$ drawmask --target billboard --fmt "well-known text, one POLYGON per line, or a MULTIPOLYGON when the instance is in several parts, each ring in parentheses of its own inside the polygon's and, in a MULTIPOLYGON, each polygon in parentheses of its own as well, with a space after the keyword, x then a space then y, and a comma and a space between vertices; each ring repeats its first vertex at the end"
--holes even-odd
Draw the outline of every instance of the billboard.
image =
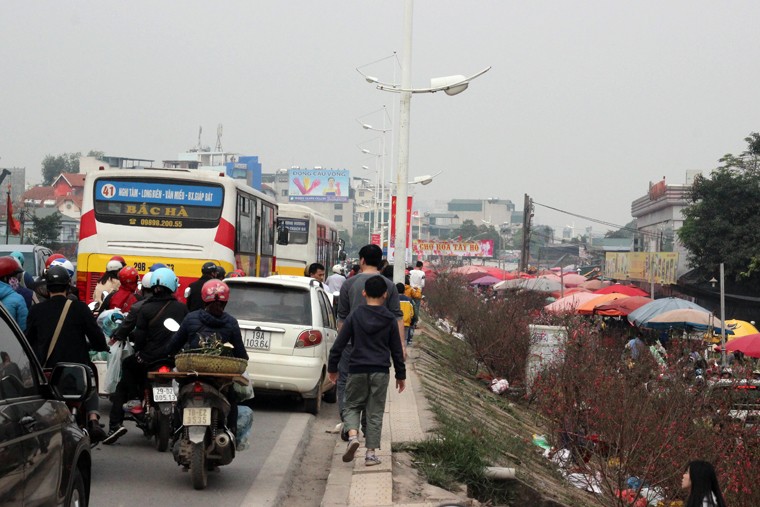
POLYGON ((288 193, 290 202, 348 202, 350 190, 350 176, 348 170, 319 169, 291 169, 287 171, 289 184, 288 193))
POLYGON ((605 277, 623 280, 627 279, 662 284, 677 284, 678 252, 627 252, 625 253, 607 253, 605 260, 605 277))
POLYGON ((494 240, 477 240, 475 241, 418 241, 414 243, 414 251, 416 255, 421 256, 437 255, 442 256, 465 257, 476 257, 489 258, 494 256, 494 240))

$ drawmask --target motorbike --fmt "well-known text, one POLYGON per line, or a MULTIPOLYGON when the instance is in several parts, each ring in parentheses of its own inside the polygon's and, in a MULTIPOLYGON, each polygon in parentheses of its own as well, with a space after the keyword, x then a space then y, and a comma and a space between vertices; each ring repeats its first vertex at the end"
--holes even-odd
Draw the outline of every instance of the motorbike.
MULTIPOLYGON (((171 379, 159 378, 148 380, 143 390, 143 396, 141 400, 132 400, 123 406, 125 420, 131 420, 141 429, 146 437, 153 438, 157 451, 164 452, 168 449, 173 427, 174 415, 174 408, 177 398, 171 379)), ((150 370, 159 373, 170 373, 173 365, 169 359, 155 362, 150 365, 150 370)))

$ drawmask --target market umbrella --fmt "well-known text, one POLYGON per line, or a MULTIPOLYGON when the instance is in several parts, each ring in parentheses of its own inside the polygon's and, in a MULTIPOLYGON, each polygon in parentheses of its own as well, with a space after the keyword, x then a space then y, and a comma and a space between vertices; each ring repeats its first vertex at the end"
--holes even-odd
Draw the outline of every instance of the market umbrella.
POLYGON ((760 333, 756 333, 754 334, 746 335, 732 340, 726 344, 726 351, 742 351, 745 355, 756 358, 760 358, 760 333))
POLYGON ((567 287, 573 287, 578 286, 583 283, 587 281, 586 277, 575 273, 566 273, 560 277, 563 284, 567 287))
POLYGON ((611 316, 626 316, 635 310, 655 300, 642 296, 631 296, 626 298, 616 300, 602 305, 596 306, 595 311, 596 315, 611 316))
POLYGON ((552 295, 558 299, 562 297, 568 296, 574 293, 581 292, 591 292, 585 289, 578 287, 574 287, 572 288, 566 288, 562 290, 555 291, 552 295))
POLYGON ((579 284, 578 286, 586 289, 591 291, 595 291, 612 284, 611 282, 604 282, 600 280, 596 279, 592 279, 579 284))
POLYGON ((507 280, 501 281, 493 286, 494 290, 520 289, 544 292, 553 292, 561 289, 561 283, 543 278, 535 278, 525 279, 519 278, 517 279, 507 280))
POLYGON ((587 301, 578 307, 577 313, 585 315, 595 314, 595 309, 598 305, 602 305, 609 302, 621 299, 628 298, 629 296, 617 293, 603 294, 601 295, 593 293, 596 297, 587 301))
POLYGON ((670 310, 685 308, 691 308, 703 311, 709 313, 707 310, 696 304, 689 301, 674 297, 670 297, 656 300, 646 305, 642 306, 628 315, 628 319, 630 323, 636 326, 640 326, 652 318, 660 314, 670 310))
POLYGON ((470 285, 487 286, 493 285, 501 281, 500 279, 490 275, 486 275, 476 279, 470 282, 470 285))
MULTIPOLYGON (((700 310, 691 308, 681 308, 667 311, 653 317, 644 323, 643 327, 655 329, 668 329, 672 328, 685 329, 706 330, 710 328, 719 330, 721 327, 721 321, 710 313, 704 310, 700 310)), ((726 332, 730 334, 732 331, 727 329, 726 332)))
POLYGON ((575 313, 578 307, 584 303, 592 299, 594 299, 599 296, 589 292, 577 292, 559 299, 545 306, 544 305, 544 310, 549 313, 575 313))
MULTIPOLYGON (((727 329, 733 330, 733 335, 727 336, 727 342, 748 335, 760 333, 756 327, 752 323, 741 320, 730 319, 725 321, 727 329)), ((719 332, 704 336, 706 340, 713 343, 718 343, 722 340, 719 332)))
POLYGON ((468 266, 463 266, 455 268, 450 271, 464 275, 478 272, 479 273, 481 272, 487 274, 486 267, 484 266, 466 265, 468 266))
POLYGON ((474 271, 467 273, 463 274, 461 273, 457 273, 458 275, 463 277, 464 278, 469 282, 471 282, 479 278, 481 278, 485 276, 490 276, 487 272, 483 271, 474 271))
POLYGON ((630 285, 615 284, 593 291, 598 294, 617 293, 625 294, 629 296, 649 296, 649 293, 635 286, 630 285))

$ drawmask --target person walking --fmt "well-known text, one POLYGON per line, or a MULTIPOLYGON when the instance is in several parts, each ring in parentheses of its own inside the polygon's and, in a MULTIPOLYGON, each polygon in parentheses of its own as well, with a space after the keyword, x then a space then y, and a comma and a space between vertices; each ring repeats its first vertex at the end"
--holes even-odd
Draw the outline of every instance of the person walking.
POLYGON ((689 463, 683 475, 681 488, 689 491, 689 495, 684 507, 726 507, 726 503, 721 492, 716 473, 712 464, 706 461, 701 461, 697 460, 689 463))
POLYGON ((359 446, 358 435, 361 413, 366 415, 365 443, 366 447, 365 466, 373 466, 382 463, 375 453, 380 447, 383 417, 389 381, 391 360, 395 371, 396 387, 399 393, 404 391, 406 378, 404 358, 404 350, 397 326, 393 325, 397 317, 384 306, 389 294, 386 281, 381 275, 373 275, 366 280, 362 292, 367 304, 357 306, 346 319, 330 352, 328 364, 328 376, 333 383, 338 381, 338 365, 342 358, 343 350, 352 342, 353 347, 348 366, 348 376, 345 389, 344 418, 348 436, 347 449, 342 458, 344 462, 351 462, 359 446))
POLYGON ((415 318, 415 324, 419 320, 420 310, 420 305, 425 285, 425 274, 423 270, 423 261, 417 261, 414 269, 410 270, 409 275, 409 284, 411 288, 411 299, 414 306, 415 318))
POLYGON ((401 309, 403 313, 404 331, 403 337, 405 340, 407 346, 411 345, 412 341, 412 330, 413 320, 415 316, 415 312, 411 297, 405 296, 405 284, 399 282, 396 286, 399 296, 399 301, 401 309))

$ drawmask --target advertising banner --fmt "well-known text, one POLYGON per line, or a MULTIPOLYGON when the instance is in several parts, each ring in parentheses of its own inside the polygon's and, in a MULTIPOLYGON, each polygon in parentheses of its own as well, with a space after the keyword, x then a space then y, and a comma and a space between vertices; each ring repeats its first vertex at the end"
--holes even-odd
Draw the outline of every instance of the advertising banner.
POLYGON ((371 244, 377 245, 382 247, 381 242, 381 235, 376 233, 372 233, 374 234, 371 234, 371 244))
POLYGON ((294 202, 348 202, 350 189, 350 175, 348 170, 318 169, 289 169, 288 174, 289 187, 288 191, 289 201, 294 202))
POLYGON ((415 254, 419 256, 423 255, 425 256, 434 255, 456 257, 476 257, 489 258, 494 256, 494 244, 493 240, 478 240, 474 241, 417 241, 414 246, 415 254))
MULTIPOLYGON (((407 199, 407 207, 406 226, 407 232, 406 236, 407 242, 407 248, 410 248, 411 244, 411 227, 412 207, 413 199, 411 195, 407 199)), ((391 207, 391 222, 390 245, 395 246, 396 217, 396 196, 392 196, 391 207)))
POLYGON ((678 252, 625 252, 623 253, 607 253, 605 259, 605 277, 621 280, 632 280, 662 284, 677 284, 678 252))

